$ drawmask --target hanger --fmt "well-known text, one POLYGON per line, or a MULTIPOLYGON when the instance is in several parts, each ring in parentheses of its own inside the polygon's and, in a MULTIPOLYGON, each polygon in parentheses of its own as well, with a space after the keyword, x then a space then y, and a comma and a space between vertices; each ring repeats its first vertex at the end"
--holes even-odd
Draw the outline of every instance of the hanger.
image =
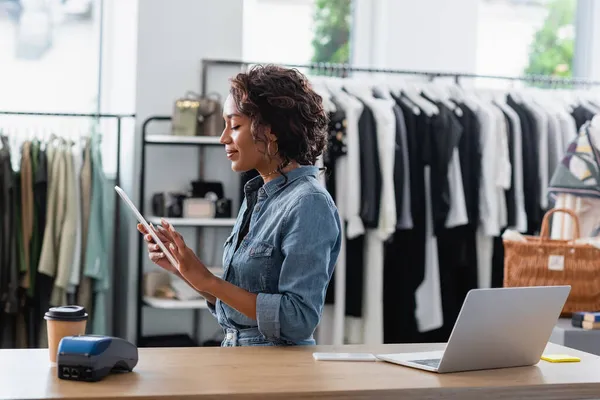
POLYGON ((407 82, 401 91, 402 95, 406 97, 422 111, 426 115, 430 117, 439 114, 439 108, 434 104, 429 101, 420 95, 420 90, 418 86, 412 82, 407 82))

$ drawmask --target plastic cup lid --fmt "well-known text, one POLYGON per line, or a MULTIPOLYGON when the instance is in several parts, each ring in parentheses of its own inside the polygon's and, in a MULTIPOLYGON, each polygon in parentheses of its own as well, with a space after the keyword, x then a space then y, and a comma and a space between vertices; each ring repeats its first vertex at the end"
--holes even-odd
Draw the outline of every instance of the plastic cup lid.
POLYGON ((48 312, 46 312, 44 318, 47 320, 76 321, 86 320, 89 317, 84 307, 73 305, 70 306, 63 306, 50 308, 48 312))

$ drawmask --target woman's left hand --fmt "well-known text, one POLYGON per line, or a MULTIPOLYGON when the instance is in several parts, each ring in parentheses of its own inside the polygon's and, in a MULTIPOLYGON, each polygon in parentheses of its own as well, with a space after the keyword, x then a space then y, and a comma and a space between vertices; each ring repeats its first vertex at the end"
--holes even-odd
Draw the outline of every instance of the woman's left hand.
POLYGON ((186 245, 182 236, 174 228, 171 224, 162 219, 160 229, 162 233, 171 239, 169 249, 178 263, 178 269, 180 274, 197 290, 201 292, 210 292, 210 288, 214 282, 216 276, 210 272, 191 249, 186 245))

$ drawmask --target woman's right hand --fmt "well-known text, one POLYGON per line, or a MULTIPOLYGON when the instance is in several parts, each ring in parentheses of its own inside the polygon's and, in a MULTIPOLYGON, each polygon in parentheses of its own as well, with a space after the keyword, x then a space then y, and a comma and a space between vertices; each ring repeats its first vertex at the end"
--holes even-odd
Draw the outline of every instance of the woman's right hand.
MULTIPOLYGON (((162 268, 179 276, 179 271, 171 264, 166 256, 155 242, 151 235, 142 224, 138 224, 137 227, 138 231, 144 235, 144 239, 147 243, 148 254, 151 261, 162 268)), ((162 243, 168 248, 172 242, 167 236, 162 233, 152 225, 151 226, 155 233, 162 243)))
MULTIPOLYGON (((150 234, 142 224, 138 224, 137 227, 138 231, 144 235, 144 239, 147 243, 149 257, 151 261, 165 270, 176 275, 182 279, 195 289, 181 274, 178 269, 173 266, 150 234)), ((151 223, 151 228, 153 229, 157 236, 168 250, 173 242, 169 235, 161 232, 163 229, 166 233, 165 227, 159 226, 157 230, 151 223)), ((210 303, 214 305, 216 302, 216 298, 210 294, 200 291, 198 292, 210 303)))

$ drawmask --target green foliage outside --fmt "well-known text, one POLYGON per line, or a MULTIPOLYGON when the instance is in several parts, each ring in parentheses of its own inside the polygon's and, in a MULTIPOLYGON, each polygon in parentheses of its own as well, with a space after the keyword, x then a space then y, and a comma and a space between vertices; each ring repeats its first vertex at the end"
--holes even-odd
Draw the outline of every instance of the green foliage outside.
POLYGON ((314 52, 312 58, 312 62, 344 63, 349 63, 349 49, 351 18, 351 0, 315 0, 315 8, 313 19, 315 29, 312 44, 314 52))
POLYGON ((529 60, 529 64, 525 71, 526 75, 539 75, 561 77, 572 77, 573 58, 575 41, 574 36, 574 28, 576 8, 576 0, 551 0, 548 4, 548 15, 542 27, 536 34, 530 51, 529 60))

